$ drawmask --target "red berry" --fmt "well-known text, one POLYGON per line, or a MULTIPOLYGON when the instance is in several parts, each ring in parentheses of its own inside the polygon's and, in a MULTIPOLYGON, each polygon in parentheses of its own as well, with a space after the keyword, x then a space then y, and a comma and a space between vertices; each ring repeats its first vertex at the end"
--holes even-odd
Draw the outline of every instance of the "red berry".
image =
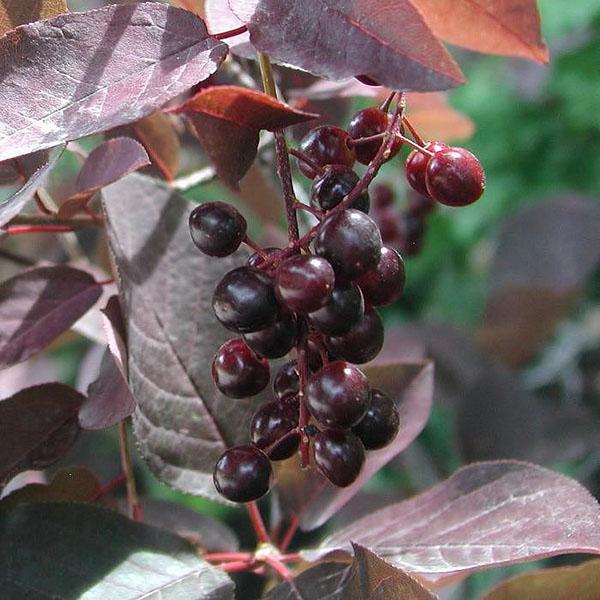
POLYGON ((283 460, 292 456, 298 448, 300 441, 300 432, 290 434, 298 425, 299 406, 297 400, 293 402, 268 402, 259 408, 253 417, 250 428, 252 442, 259 448, 265 452, 269 449, 268 453, 270 460, 283 460), (279 443, 284 436, 288 436, 279 443))
POLYGON ((373 389, 371 395, 371 402, 368 410, 366 414, 363 418, 352 430, 360 439, 367 450, 374 450, 382 448, 391 443, 398 433, 400 422, 398 412, 393 401, 379 390, 373 389))
POLYGON ((346 279, 355 279, 375 267, 379 261, 382 243, 380 232, 374 221, 368 216, 361 212, 354 209, 349 209, 326 217, 321 225, 314 243, 315 253, 328 260, 337 274, 346 279))
POLYGON ((326 430, 316 434, 314 438, 314 454, 315 462, 323 475, 337 487, 347 487, 355 481, 360 473, 365 460, 365 453, 363 445, 359 438, 349 431, 337 430, 326 430))
MULTIPOLYGON (((310 158, 313 162, 322 167, 332 164, 344 165, 351 168, 356 160, 356 155, 354 150, 350 144, 350 137, 348 133, 339 127, 329 126, 322 126, 311 130, 305 135, 300 144, 300 150, 310 158)), ((300 169, 308 178, 313 179, 319 174, 308 165, 299 159, 298 164, 300 169)))
MULTIPOLYGON (((311 186, 310 201, 312 207, 322 211, 329 211, 340 203, 354 188, 360 179, 356 173, 351 169, 342 165, 328 165, 320 175, 315 178, 311 186)), ((365 213, 369 213, 370 203, 369 194, 365 190, 356 200, 352 205, 352 207, 365 213)))
POLYGON ((221 202, 209 202, 198 206, 192 211, 189 217, 190 234, 195 245, 205 254, 216 257, 228 256, 237 250, 243 240, 246 233, 247 224, 245 218, 231 205, 221 202))
MULTIPOLYGON (((348 132, 353 140, 364 138, 379 134, 385 132, 388 126, 389 118, 387 113, 375 107, 370 107, 356 113, 353 117, 348 128, 348 132)), ((365 144, 359 144, 355 146, 355 150, 357 159, 360 163, 367 165, 372 161, 380 148, 382 144, 382 140, 376 140, 365 144)), ((397 138, 392 145, 390 159, 400 150, 402 142, 397 138)))
POLYGON ((267 360, 259 358, 242 339, 237 338, 229 340, 222 345, 214 356, 212 367, 212 376, 217 386, 222 393, 231 398, 243 398, 252 396, 259 393, 268 385, 270 374, 269 364, 267 360))
POLYGON ((405 274, 404 263, 399 253, 395 250, 387 246, 383 246, 381 252, 380 260, 377 266, 357 280, 367 302, 373 306, 380 306, 392 304, 401 296, 405 283, 405 274))
POLYGON ((251 445, 232 447, 224 453, 216 463, 213 475, 213 481, 218 492, 227 499, 233 502, 249 502, 259 499, 267 493, 271 485, 272 475, 272 468, 268 457, 259 449, 251 445))
POLYGON ((326 365, 310 378, 306 387, 306 403, 313 417, 322 424, 334 428, 348 428, 358 423, 366 413, 370 399, 370 390, 367 378, 358 368, 344 361, 334 361, 326 365))
POLYGON ((279 300, 292 311, 302 313, 308 313, 317 310, 326 304, 331 296, 335 281, 335 275, 332 267, 328 261, 321 257, 310 255, 296 255, 287 259, 278 267, 275 277, 275 291, 279 300))
MULTIPOLYGON (((409 155, 406 161, 406 178, 411 187, 422 195, 429 196, 426 183, 426 170, 431 157, 428 155, 418 150, 413 150, 409 155)), ((433 141, 426 144, 425 149, 435 154, 436 152, 449 148, 445 143, 433 141)))
POLYGON ((447 149, 436 152, 427 165, 426 179, 427 191, 431 197, 443 204, 450 206, 463 206, 473 203, 481 197, 485 188, 485 174, 479 161, 472 153, 463 148, 447 148, 447 149))

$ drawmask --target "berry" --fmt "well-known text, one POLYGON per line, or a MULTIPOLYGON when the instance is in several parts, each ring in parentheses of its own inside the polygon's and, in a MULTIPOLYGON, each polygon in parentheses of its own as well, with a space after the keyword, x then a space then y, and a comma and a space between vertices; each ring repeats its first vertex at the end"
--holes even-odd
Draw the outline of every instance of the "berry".
POLYGON ((387 185, 383 184, 379 184, 374 186, 371 192, 371 196, 372 202, 374 208, 384 208, 389 206, 393 204, 394 200, 394 193, 392 189, 387 185))
POLYGON ((279 300, 294 312, 305 313, 313 312, 326 304, 331 296, 335 280, 335 276, 332 266, 323 258, 311 255, 296 255, 287 259, 279 265, 275 277, 275 291, 279 300))
POLYGON ((349 331, 351 327, 355 324, 362 318, 364 311, 364 302, 363 295, 360 288, 352 282, 348 284, 340 284, 334 287, 330 300, 325 306, 316 311, 309 314, 308 318, 311 325, 320 332, 329 335, 341 335, 349 331))
POLYGON ((281 357, 287 354, 297 342, 297 322, 293 314, 285 311, 275 322, 274 324, 260 331, 244 334, 244 338, 249 347, 260 356, 272 359, 281 357))
POLYGON ((205 254, 216 257, 222 257, 230 255, 238 249, 246 234, 247 224, 245 218, 231 205, 221 202, 210 202, 195 207, 189 217, 190 234, 195 245, 205 254))
POLYGON ((355 209, 350 209, 326 217, 320 227, 314 243, 315 253, 328 260, 337 274, 343 278, 355 279, 377 266, 380 256, 382 243, 381 236, 376 224, 370 217, 355 209))
MULTIPOLYGON (((350 146, 350 137, 348 133, 339 127, 329 126, 322 126, 313 129, 305 135, 300 144, 300 150, 319 166, 323 167, 330 164, 337 164, 352 167, 356 158, 355 150, 350 146)), ((319 174, 305 163, 300 160, 298 162, 300 170, 310 179, 313 179, 319 174)))
POLYGON ((413 190, 409 190, 408 203, 408 213, 416 217, 423 218, 435 208, 436 204, 432 198, 418 193, 413 190))
POLYGON ((379 390, 373 389, 371 393, 371 402, 368 410, 364 418, 351 430, 360 438, 366 450, 376 450, 387 446, 396 436, 399 429, 399 417, 398 412, 393 401, 379 390))
POLYGON ((278 399, 283 399, 292 396, 296 396, 299 392, 299 373, 296 360, 293 360, 286 363, 281 367, 275 376, 273 382, 273 392, 278 399))
POLYGON ((431 197, 443 204, 450 206, 463 206, 473 203, 481 197, 485 188, 485 174, 479 161, 473 154, 463 148, 448 148, 436 152, 427 165, 426 178, 427 191, 431 197))
MULTIPOLYGON (((351 169, 342 165, 328 165, 320 175, 315 178, 312 184, 310 194, 310 203, 313 208, 323 211, 329 211, 340 203, 354 188, 360 180, 359 176, 351 169)), ((357 198, 352 207, 365 213, 369 213, 370 202, 368 193, 366 191, 357 198)))
POLYGON ((335 356, 355 364, 362 364, 373 360, 379 353, 383 347, 384 335, 384 331, 382 319, 375 309, 371 308, 366 310, 362 319, 349 330, 349 332, 341 336, 326 338, 325 342, 328 349, 335 356))
POLYGON ((250 502, 258 499, 265 495, 269 490, 272 478, 272 468, 268 457, 259 449, 251 445, 231 447, 220 457, 215 466, 213 477, 214 484, 218 492, 227 499, 234 502, 250 502))
POLYGON ((300 432, 289 434, 292 430, 298 426, 298 400, 294 402, 281 402, 275 401, 265 404, 259 408, 252 419, 250 428, 252 442, 259 448, 265 452, 269 449, 268 453, 270 460, 283 460, 292 456, 298 448, 300 441, 300 432), (283 436, 287 436, 285 440, 277 443, 283 436))
POLYGON ((401 252, 407 256, 414 256, 420 252, 422 245, 425 229, 423 217, 407 213, 402 213, 399 217, 399 237, 396 243, 401 252))
POLYGON ((355 481, 360 473, 365 460, 365 453, 364 448, 359 438, 349 431, 335 430, 326 430, 316 434, 314 438, 314 459, 321 473, 332 483, 339 487, 347 487, 355 481))
POLYGON ((396 245, 398 241, 402 236, 402 220, 401 213, 393 207, 384 207, 374 212, 373 217, 379 228, 383 243, 390 245, 396 245))
MULTIPOLYGON (((255 268, 259 268, 264 261, 263 257, 257 252, 254 252, 248 257, 247 262, 247 266, 255 268)), ((281 249, 273 247, 263 248, 263 252, 270 256, 276 253, 281 251, 281 249)))
POLYGON ((377 266, 357 280, 357 282, 363 292, 366 302, 373 306, 379 306, 392 304, 401 296, 405 283, 405 274, 404 263, 399 253, 395 250, 384 245, 381 250, 381 254, 379 262, 377 266))
POLYGON ((334 361, 326 365, 310 378, 306 387, 305 396, 307 405, 313 417, 322 424, 334 428, 348 428, 358 423, 366 413, 370 399, 370 390, 367 378, 358 368, 344 361, 334 361))
POLYGON ((247 344, 242 339, 236 338, 227 341, 221 346, 215 355, 212 365, 212 376, 218 388, 222 393, 231 398, 245 398, 259 393, 268 385, 270 374, 269 364, 267 360, 259 358, 247 344))
MULTIPOLYGON (((365 138, 385 132, 388 126, 389 120, 387 113, 375 107, 370 107, 356 113, 353 117, 348 128, 348 132, 353 140, 361 138, 365 138)), ((375 140, 364 144, 359 144, 355 146, 355 150, 357 159, 360 163, 367 165, 372 161, 380 148, 382 144, 382 140, 375 140)), ((400 150, 402 142, 398 139, 392 143, 390 159, 400 150)))
POLYGON ((275 321, 279 309, 273 288, 272 278, 260 270, 248 267, 239 267, 226 274, 218 285, 213 296, 213 309, 218 320, 228 329, 242 333, 258 331, 269 326, 275 321))
MULTIPOLYGON (((430 160, 430 156, 417 150, 413 150, 409 155, 405 163, 407 181, 414 190, 425 196, 429 195, 426 184, 426 172, 428 164, 430 160)), ((449 148, 445 143, 433 141, 426 144, 425 149, 435 154, 440 151, 449 148)))

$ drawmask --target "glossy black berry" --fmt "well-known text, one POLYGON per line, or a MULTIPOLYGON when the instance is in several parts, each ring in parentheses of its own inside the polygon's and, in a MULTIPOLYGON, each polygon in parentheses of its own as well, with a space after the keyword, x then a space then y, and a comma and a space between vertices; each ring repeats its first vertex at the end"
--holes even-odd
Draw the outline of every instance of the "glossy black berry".
POLYGON ((349 332, 341 336, 329 337, 325 339, 326 346, 335 357, 348 361, 355 364, 364 364, 374 359, 382 349, 384 340, 384 329, 382 319, 375 309, 371 308, 366 310, 362 319, 351 328, 349 332))
POLYGON ((275 397, 281 399, 296 396, 299 391, 299 374, 297 362, 294 360, 288 362, 281 366, 274 377, 272 386, 275 397))
MULTIPOLYGON (((312 184, 310 194, 310 202, 312 207, 325 212, 330 210, 339 204, 354 188, 361 178, 351 169, 342 165, 328 165, 320 175, 315 178, 312 184)), ((366 190, 356 200, 351 207, 368 214, 370 205, 369 195, 366 190)))
POLYGON ((326 259, 312 255, 296 255, 287 259, 278 266, 275 276, 275 292, 280 302, 293 311, 301 313, 309 313, 325 305, 331 296, 335 280, 334 270, 326 259))
POLYGON ((231 447, 220 457, 215 466, 213 477, 214 484, 218 492, 227 499, 233 502, 249 502, 257 500, 266 494, 270 489, 272 477, 272 468, 269 458, 259 449, 252 445, 231 447))
POLYGON ((284 310, 277 319, 274 324, 262 330, 256 332, 244 334, 244 338, 249 347, 260 356, 272 359, 279 358, 285 355, 293 348, 297 341, 297 321, 294 315, 284 310))
POLYGON ((363 275, 357 282, 363 292, 366 302, 373 306, 380 306, 392 304, 400 297, 403 291, 405 283, 405 272, 403 259, 397 251, 384 245, 381 250, 381 255, 378 265, 372 270, 363 275))
POLYGON ((212 365, 212 375, 216 385, 222 393, 231 398, 243 398, 252 396, 259 393, 268 385, 270 376, 269 364, 267 360, 259 358, 243 339, 236 338, 227 341, 220 347, 214 357, 212 365))
POLYGON ((236 251, 245 237, 247 225, 245 218, 231 205, 221 202, 211 202, 196 206, 189 216, 190 234, 195 245, 204 253, 210 256, 219 257, 227 256, 236 251))
POLYGON ((248 267, 239 267, 226 274, 216 288, 213 297, 213 309, 218 320, 228 329, 241 333, 258 331, 273 324, 278 314, 279 307, 274 292, 272 278, 265 273, 257 269, 248 267))
MULTIPOLYGON (((353 140, 370 137, 385 132, 389 123, 389 118, 387 113, 375 107, 370 107, 356 113, 351 120, 348 132, 353 140)), ((383 140, 376 140, 364 144, 360 144, 355 146, 356 157, 359 162, 366 165, 370 163, 374 158, 381 146, 383 140)), ((401 140, 397 139, 393 143, 390 158, 396 155, 402 144, 401 140)))
POLYGON ((344 279, 355 279, 372 269, 377 265, 380 256, 382 241, 379 230, 375 222, 367 215, 355 209, 351 209, 327 216, 320 227, 314 243, 314 247, 316 254, 326 259, 332 266, 335 272, 344 279))
MULTIPOLYGON (((426 183, 426 171, 430 160, 430 156, 418 150, 413 150, 408 157, 405 165, 407 181, 414 190, 425 196, 429 195, 426 183)), ((426 144, 425 149, 435 154, 437 152, 449 147, 441 142, 434 141, 426 144)))
POLYGON ((371 402, 368 410, 366 414, 363 418, 352 430, 361 440, 366 450, 374 450, 382 448, 388 445, 396 436, 399 429, 399 415, 394 403, 389 397, 378 390, 373 389, 371 393, 371 402))
POLYGON ((289 458, 297 451, 300 441, 300 432, 289 433, 298 426, 298 400, 294 401, 283 402, 275 401, 267 403, 260 407, 252 419, 250 429, 252 442, 259 448, 268 453, 271 460, 283 460, 289 458))
POLYGON ((341 335, 348 332, 362 317, 364 312, 364 302, 363 295, 360 288, 355 283, 341 283, 334 287, 330 300, 325 306, 316 311, 309 314, 308 318, 311 325, 320 332, 329 335, 341 335))
POLYGON ((339 487, 347 487, 355 481, 360 473, 365 460, 365 452, 361 440, 350 431, 338 430, 326 430, 316 434, 314 438, 314 456, 315 462, 320 471, 330 482, 339 487))
POLYGON ((479 160, 471 153, 463 148, 448 148, 436 152, 427 165, 426 178, 426 184, 429 195, 440 203, 450 206, 464 206, 472 203, 479 199, 485 190, 485 174, 479 160))
POLYGON ((358 423, 365 416, 370 400, 370 390, 367 378, 358 368, 344 361, 334 361, 326 365, 311 377, 306 385, 305 397, 308 408, 315 419, 325 426, 335 428, 348 428, 358 423))
MULTIPOLYGON (((302 140, 300 144, 300 150, 310 158, 315 163, 321 167, 331 164, 338 164, 352 167, 356 158, 355 150, 350 146, 350 137, 348 133, 339 127, 329 126, 321 126, 309 131, 302 140)), ((311 180, 319 174, 308 165, 300 160, 298 162, 300 170, 311 180)))

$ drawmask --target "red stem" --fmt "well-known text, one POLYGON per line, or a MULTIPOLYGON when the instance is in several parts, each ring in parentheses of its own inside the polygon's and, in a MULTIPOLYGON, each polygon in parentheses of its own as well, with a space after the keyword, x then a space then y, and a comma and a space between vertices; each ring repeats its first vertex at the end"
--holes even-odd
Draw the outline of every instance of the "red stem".
POLYGON ((310 452, 309 439, 305 431, 310 419, 310 415, 306 405, 304 394, 306 385, 308 378, 308 356, 306 323, 299 323, 302 328, 301 338, 298 345, 299 392, 299 422, 298 426, 301 434, 300 448, 301 468, 307 468, 310 462, 310 452))
POLYGON ((288 149, 285 136, 282 130, 274 131, 277 162, 277 172, 281 183, 284 196, 286 211, 286 217, 288 228, 288 239, 293 243, 299 239, 299 231, 295 205, 297 201, 294 193, 289 160, 288 149))
POLYGON ((104 495, 115 489, 119 487, 125 483, 127 479, 124 473, 109 482, 101 486, 98 490, 93 496, 89 498, 88 502, 94 502, 100 498, 104 495))
POLYGON ((224 562, 243 561, 247 562, 253 560, 253 555, 249 552, 218 552, 216 553, 207 553, 201 556, 203 559, 210 562, 224 562))
MULTIPOLYGON (((282 553, 286 551, 290 544, 294 536, 298 529, 300 521, 298 516, 294 515, 291 520, 289 525, 279 546, 279 548, 282 553)), ((286 556, 285 559, 290 560, 294 559, 288 559, 286 556)), ((292 555, 295 557, 296 555, 292 555)))
POLYGON ((232 562, 227 562, 217 566, 219 569, 227 573, 232 573, 244 571, 251 571, 254 565, 254 561, 236 561, 232 562))
POLYGON ((397 92, 393 91, 392 91, 385 100, 380 107, 380 111, 387 112, 397 92))
POLYGON ((321 173, 323 171, 323 167, 322 167, 314 161, 307 155, 303 152, 295 148, 289 147, 288 151, 290 155, 294 156, 306 164, 317 173, 321 173))
POLYGON ((237 35, 242 34, 248 31, 247 25, 243 25, 239 27, 231 30, 230 30, 214 34, 211 34, 211 37, 221 40, 233 37, 237 35))
POLYGON ((255 252, 259 254, 262 259, 266 259, 268 255, 260 245, 246 235, 243 240, 243 243, 247 245, 251 249, 255 252))
POLYGON ((417 143, 418 143, 422 146, 426 145, 424 141, 418 133, 412 124, 406 116, 403 116, 402 119, 403 122, 406 126, 417 143))
POLYGON ((14 225, 12 226, 7 226, 2 229, 9 235, 19 235, 32 233, 67 232, 71 232, 73 231, 72 227, 64 225, 14 225))
POLYGON ((256 502, 250 502, 245 505, 247 509, 252 525, 255 531, 256 536, 259 543, 270 543, 270 538, 261 515, 256 502))
POLYGON ((314 208, 311 206, 304 204, 300 202, 296 202, 296 206, 295 204, 297 210, 303 210, 310 213, 311 214, 316 218, 321 221, 323 217, 323 212, 319 211, 319 210, 314 208))

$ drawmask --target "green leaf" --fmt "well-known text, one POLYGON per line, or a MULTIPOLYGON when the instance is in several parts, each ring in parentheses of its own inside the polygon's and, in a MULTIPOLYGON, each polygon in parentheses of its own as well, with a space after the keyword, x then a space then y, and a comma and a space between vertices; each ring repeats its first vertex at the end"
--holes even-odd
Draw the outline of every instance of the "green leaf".
POLYGON ((191 546, 179 537, 164 531, 135 522, 109 510, 82 504, 45 503, 20 506, 13 511, 0 511, 0 581, 4 598, 28 598, 98 600, 117 599, 121 600, 140 599, 233 600, 233 583, 225 573, 220 572, 198 557, 191 546))

